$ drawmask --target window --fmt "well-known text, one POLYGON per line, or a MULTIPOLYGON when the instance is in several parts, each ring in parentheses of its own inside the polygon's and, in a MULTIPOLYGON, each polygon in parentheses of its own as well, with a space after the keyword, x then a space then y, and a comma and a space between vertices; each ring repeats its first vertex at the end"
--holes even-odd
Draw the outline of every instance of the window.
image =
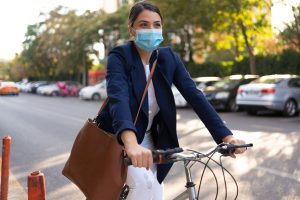
POLYGON ((300 88, 300 79, 291 79, 288 84, 289 87, 298 88, 300 88))

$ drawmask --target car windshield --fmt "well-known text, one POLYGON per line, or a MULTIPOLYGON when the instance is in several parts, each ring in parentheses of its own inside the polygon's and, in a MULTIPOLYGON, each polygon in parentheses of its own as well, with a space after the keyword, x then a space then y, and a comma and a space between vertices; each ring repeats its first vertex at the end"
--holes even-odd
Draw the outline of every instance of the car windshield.
POLYGON ((235 87, 240 81, 241 80, 234 80, 226 79, 224 80, 223 80, 216 82, 211 86, 213 86, 217 88, 230 89, 235 87))
POLYGON ((272 84, 276 84, 280 83, 283 79, 284 78, 281 78, 277 77, 279 78, 271 77, 262 77, 257 79, 251 82, 254 83, 261 83, 272 84))

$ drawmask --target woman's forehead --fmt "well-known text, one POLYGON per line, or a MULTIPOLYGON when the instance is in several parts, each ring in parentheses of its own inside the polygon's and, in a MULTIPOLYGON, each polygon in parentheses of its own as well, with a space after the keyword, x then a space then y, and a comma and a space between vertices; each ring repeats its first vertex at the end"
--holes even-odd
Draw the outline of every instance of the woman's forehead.
POLYGON ((159 14, 155 12, 147 10, 143 10, 138 16, 136 20, 134 21, 137 22, 144 22, 142 21, 149 22, 161 22, 161 19, 159 14))

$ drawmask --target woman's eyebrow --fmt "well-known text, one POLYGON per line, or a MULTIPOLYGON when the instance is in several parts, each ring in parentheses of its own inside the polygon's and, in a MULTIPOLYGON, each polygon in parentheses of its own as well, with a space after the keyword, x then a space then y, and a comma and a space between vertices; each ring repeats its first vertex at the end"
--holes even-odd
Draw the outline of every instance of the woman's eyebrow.
POLYGON ((138 21, 138 23, 148 23, 150 22, 145 20, 142 20, 138 21))
MULTIPOLYGON (((145 20, 142 20, 138 21, 138 23, 151 23, 149 21, 145 20)), ((155 21, 152 23, 161 23, 161 21, 159 20, 155 21)))

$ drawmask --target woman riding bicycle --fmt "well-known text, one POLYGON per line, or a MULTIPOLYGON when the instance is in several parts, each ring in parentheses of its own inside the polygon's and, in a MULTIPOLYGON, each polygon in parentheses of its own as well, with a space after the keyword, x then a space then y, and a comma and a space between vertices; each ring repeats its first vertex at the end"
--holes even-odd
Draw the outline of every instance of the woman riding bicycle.
MULTIPOLYGON (((104 119, 101 124, 102 128, 109 130, 114 133, 121 145, 123 145, 128 156, 132 161, 132 166, 128 166, 128 171, 126 183, 130 189, 127 199, 132 200, 150 199, 159 200, 163 199, 163 187, 162 183, 173 164, 157 165, 153 163, 151 150, 174 148, 179 146, 176 130, 176 109, 174 99, 171 88, 172 83, 175 85, 203 122, 211 134, 216 143, 222 143, 243 144, 246 142, 234 138, 231 131, 227 128, 216 112, 197 88, 179 57, 174 53, 170 47, 157 48, 163 40, 162 32, 163 24, 163 20, 159 8, 152 4, 146 1, 135 3, 131 9, 128 19, 128 30, 132 39, 131 41, 123 45, 115 47, 109 54, 107 64, 107 92, 109 99, 108 105, 101 114, 100 119, 104 119), (157 59, 157 63, 154 74, 149 86, 147 95, 144 102, 136 124, 132 120, 136 115, 151 68, 157 59)), ((241 148, 234 152, 236 155, 242 153, 247 149, 241 148)))

